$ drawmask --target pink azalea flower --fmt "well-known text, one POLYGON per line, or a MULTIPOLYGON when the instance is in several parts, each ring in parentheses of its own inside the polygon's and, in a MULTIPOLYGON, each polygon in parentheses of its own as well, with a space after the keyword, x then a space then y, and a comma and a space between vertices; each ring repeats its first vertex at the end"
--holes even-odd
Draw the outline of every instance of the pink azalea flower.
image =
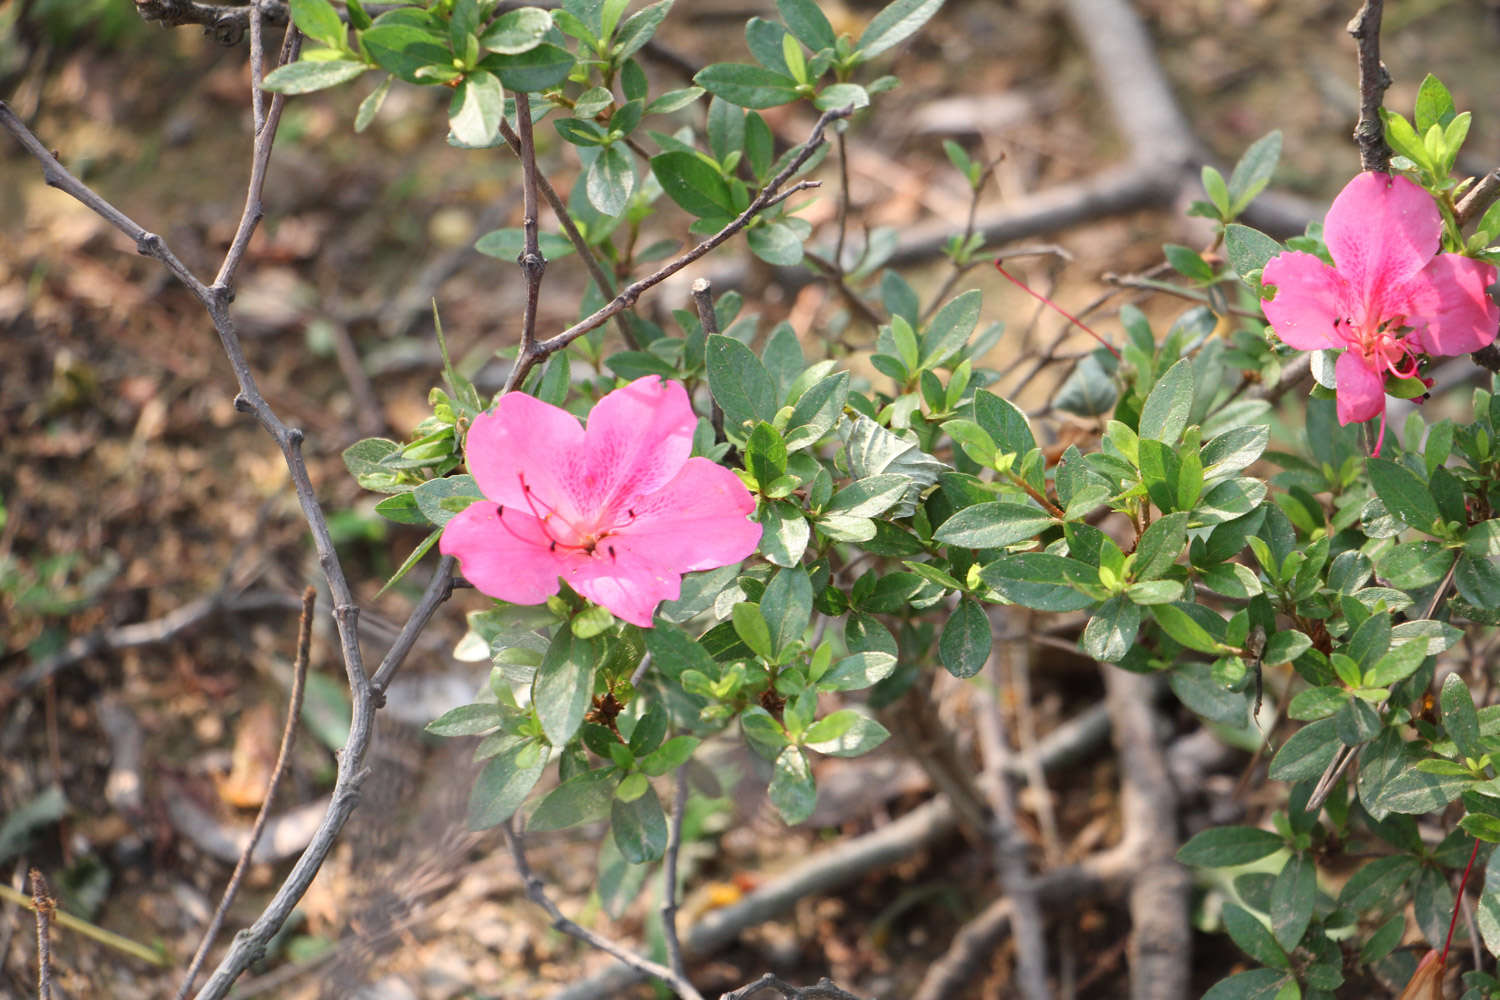
POLYGON ((1500 322, 1500 310, 1485 291, 1497 279, 1494 266, 1453 253, 1437 254, 1443 223, 1435 200, 1411 180, 1368 171, 1351 180, 1335 200, 1325 219, 1324 234, 1334 266, 1307 252, 1285 252, 1272 259, 1263 270, 1263 284, 1276 287, 1275 297, 1262 305, 1279 338, 1298 350, 1343 349, 1335 365, 1337 412, 1342 425, 1384 416, 1386 375, 1408 378, 1418 375, 1417 354, 1452 355, 1471 352, 1494 341, 1500 322))
POLYGON ((504 395, 492 410, 475 418, 465 444, 467 466, 485 497, 454 516, 444 528, 439 550, 459 559, 464 576, 481 592, 515 604, 539 604, 558 592, 560 577, 578 593, 634 624, 650 628, 657 604, 679 597, 682 574, 737 563, 756 550, 762 527, 746 518, 756 506, 749 492, 732 472, 703 457, 689 457, 696 420, 682 385, 649 375, 605 395, 590 412, 586 429, 568 412, 518 392, 504 395))

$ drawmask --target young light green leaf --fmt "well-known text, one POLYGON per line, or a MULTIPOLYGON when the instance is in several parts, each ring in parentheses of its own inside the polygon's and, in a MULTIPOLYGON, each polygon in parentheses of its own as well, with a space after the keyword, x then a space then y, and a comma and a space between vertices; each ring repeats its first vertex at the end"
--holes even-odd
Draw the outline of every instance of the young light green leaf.
POLYGON ((364 62, 340 59, 324 61, 299 61, 279 67, 266 76, 262 83, 262 90, 286 94, 303 94, 317 91, 338 85, 353 79, 373 68, 364 62))

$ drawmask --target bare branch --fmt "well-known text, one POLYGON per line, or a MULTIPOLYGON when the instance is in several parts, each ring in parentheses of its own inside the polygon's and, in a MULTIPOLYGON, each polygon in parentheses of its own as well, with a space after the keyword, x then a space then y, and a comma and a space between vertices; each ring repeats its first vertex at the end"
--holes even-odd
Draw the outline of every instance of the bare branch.
MULTIPOLYGON (((528 94, 519 90, 514 96, 519 132, 519 156, 521 161, 523 197, 523 248, 517 260, 527 287, 527 296, 523 314, 519 357, 529 356, 535 349, 535 330, 540 289, 547 263, 539 249, 538 232, 537 171, 533 141, 533 125, 528 94)), ((520 383, 516 379, 520 364, 514 367, 503 391, 512 391, 520 383)))
POLYGON ((1353 137, 1359 147, 1362 170, 1387 172, 1392 152, 1385 140, 1383 123, 1380 113, 1384 93, 1393 81, 1380 57, 1380 31, 1384 0, 1366 0, 1356 15, 1349 23, 1347 29, 1357 42, 1360 93, 1361 97, 1360 114, 1353 137))
POLYGON ((758 994, 770 990, 780 993, 784 1000, 861 1000, 863 999, 840 988, 825 977, 812 986, 797 988, 770 973, 766 973, 758 980, 738 989, 722 994, 720 1000, 750 1000, 758 994))
POLYGON ((552 921, 552 928, 581 940, 596 949, 608 953, 637 972, 661 980, 686 1000, 705 1000, 695 987, 677 972, 631 951, 623 946, 579 925, 565 916, 547 894, 541 879, 531 869, 525 855, 523 834, 515 829, 509 820, 502 825, 518 874, 522 878, 528 898, 547 912, 552 921))
POLYGON ((851 108, 825 111, 800 150, 764 188, 742 213, 716 233, 651 274, 635 281, 619 292, 612 301, 561 333, 535 344, 532 351, 519 353, 506 385, 520 385, 534 365, 633 305, 641 294, 705 255, 741 231, 761 212, 786 197, 815 184, 804 180, 784 193, 780 189, 808 160, 824 140, 824 131, 831 122, 849 116, 851 108))
POLYGON ((317 595, 317 589, 308 585, 303 594, 296 652, 293 667, 292 687, 282 737, 275 764, 247 843, 239 858, 222 898, 207 927, 176 995, 177 1000, 185 1000, 232 904, 250 864, 257 844, 265 828, 276 793, 289 766, 291 753, 300 721, 307 669, 309 664, 313 617, 317 595))
POLYGON ((38 1000, 51 1000, 52 995, 51 984, 50 924, 56 905, 41 871, 33 866, 29 872, 35 921, 37 945, 38 1000))
POLYGON ((685 765, 676 770, 673 806, 663 864, 663 899, 660 911, 669 964, 675 975, 685 978, 685 969, 676 921, 678 907, 677 898, 678 860, 688 790, 685 765))

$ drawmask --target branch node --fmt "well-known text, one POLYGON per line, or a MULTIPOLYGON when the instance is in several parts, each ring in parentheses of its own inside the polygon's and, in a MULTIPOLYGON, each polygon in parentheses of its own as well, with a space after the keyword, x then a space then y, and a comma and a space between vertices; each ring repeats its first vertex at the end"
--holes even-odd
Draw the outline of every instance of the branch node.
POLYGON ((234 407, 237 411, 245 413, 252 413, 254 410, 254 406, 245 394, 242 392, 236 395, 233 402, 234 407))
POLYGON ((300 446, 304 440, 304 433, 299 427, 291 427, 287 429, 286 436, 288 444, 292 446, 300 446))
POLYGON ((160 256, 164 244, 159 235, 146 230, 137 239, 137 252, 144 256, 160 256))

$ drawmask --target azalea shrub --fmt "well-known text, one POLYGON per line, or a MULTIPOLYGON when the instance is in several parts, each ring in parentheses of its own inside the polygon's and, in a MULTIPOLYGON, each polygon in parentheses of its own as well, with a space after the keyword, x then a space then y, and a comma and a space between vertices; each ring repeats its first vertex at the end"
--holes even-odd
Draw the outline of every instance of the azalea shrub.
MULTIPOLYGON (((658 93, 636 58, 672 7, 668 0, 630 12, 624 0, 566 0, 556 9, 496 9, 482 0, 398 6, 373 18, 349 0, 349 32, 326 0, 292 2, 296 25, 322 45, 270 75, 267 88, 297 94, 383 73, 354 122, 363 129, 393 85, 448 86, 450 141, 482 152, 546 126, 564 144, 569 232, 496 231, 478 245, 500 259, 588 253, 607 264, 579 305, 580 335, 513 345, 518 384, 490 399, 450 363, 427 420, 406 440, 365 439, 344 456, 385 517, 431 529, 400 573, 438 547, 490 603, 469 613, 463 651, 494 663, 486 689, 428 727, 444 737, 478 737, 469 822, 480 829, 522 817, 531 833, 603 822, 598 891, 606 910, 622 909, 667 850, 668 824, 658 780, 682 767, 711 786, 694 756, 708 739, 741 740, 770 763, 769 800, 789 824, 807 820, 816 804, 815 758, 866 754, 891 735, 875 715, 941 670, 970 679, 991 657, 993 608, 1011 604, 1072 621, 1079 651, 1115 669, 1154 674, 1227 742, 1264 752, 1287 797, 1266 827, 1226 826, 1196 832, 1179 854, 1202 875, 1204 915, 1260 966, 1219 983, 1212 997, 1333 997, 1351 975, 1404 984, 1422 956, 1403 944, 1409 911, 1431 947, 1444 948, 1455 907, 1453 873, 1484 863, 1500 834, 1500 707, 1476 705, 1462 672, 1437 669, 1449 649, 1500 622, 1500 395, 1464 356, 1493 342, 1500 318, 1492 293, 1500 210, 1459 225, 1456 205, 1471 183, 1451 175, 1469 120, 1435 78, 1424 83, 1413 120, 1387 115, 1392 173, 1355 175, 1322 220, 1285 245, 1236 221, 1273 175, 1282 140, 1274 133, 1252 146, 1228 178, 1206 166, 1196 212, 1215 224, 1211 248, 1166 247, 1178 290, 1200 301, 1163 329, 1127 305, 1062 383, 1050 407, 1089 432, 1050 452, 1053 431, 992 390, 1004 324, 974 288, 926 301, 887 261, 893 240, 871 237, 857 255, 815 242, 794 198, 768 197, 814 168, 828 148, 811 142, 779 154, 763 109, 807 102, 831 131, 856 128, 897 80, 880 74, 880 55, 918 30, 940 1, 895 0, 855 39, 837 32, 812 0, 778 0, 779 17, 748 22, 749 62, 708 65, 688 87, 658 93), (853 366, 837 330, 764 329, 731 290, 662 326, 609 302, 677 249, 643 242, 654 213, 683 213, 693 233, 784 268, 821 264, 879 320, 868 365, 853 366), (1273 450, 1273 391, 1306 351, 1315 383, 1301 422, 1273 450), (1388 400, 1432 397, 1464 414, 1430 420, 1422 407, 1387 429, 1388 400), (1319 870, 1365 858, 1335 892, 1319 870)), ((1484 877, 1475 923, 1491 953, 1500 954, 1500 884, 1484 877)), ((958 283, 978 259, 980 240, 963 236, 948 245, 958 283)), ((976 190, 985 172, 955 145, 948 156, 976 190)), ((1497 983, 1470 973, 1473 997, 1497 983)))

